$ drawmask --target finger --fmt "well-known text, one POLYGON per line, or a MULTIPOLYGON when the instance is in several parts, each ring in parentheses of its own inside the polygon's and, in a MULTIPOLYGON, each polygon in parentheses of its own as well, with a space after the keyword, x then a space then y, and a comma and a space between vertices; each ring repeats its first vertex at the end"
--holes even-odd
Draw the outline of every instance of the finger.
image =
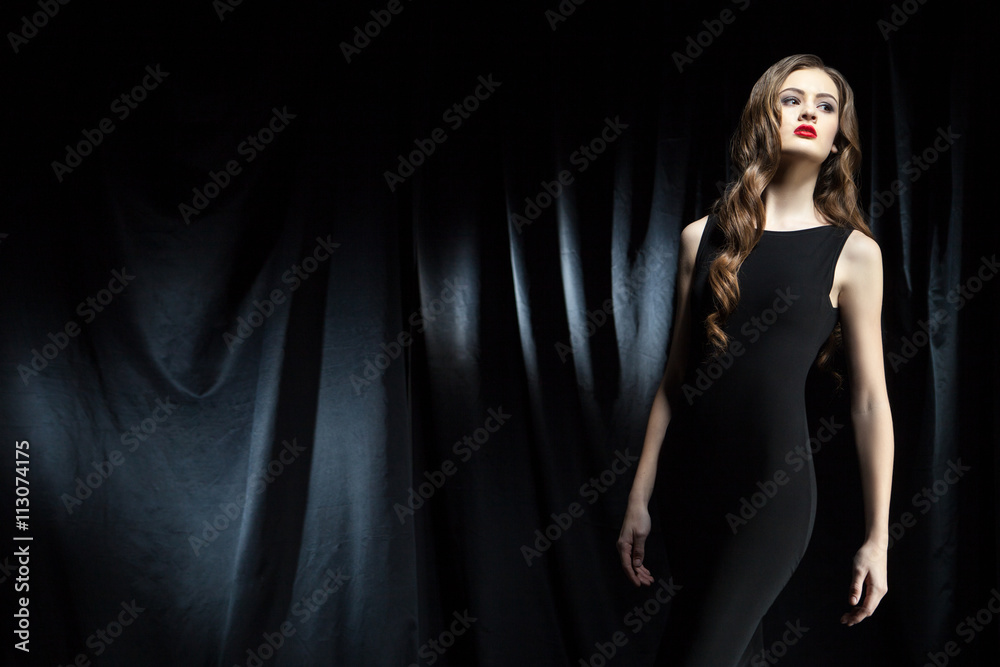
POLYGON ((642 534, 635 534, 632 549, 632 566, 642 584, 649 585, 653 582, 653 578, 645 564, 645 547, 646 535, 642 534))
POLYGON ((653 581, 653 577, 649 570, 643 565, 639 567, 634 570, 641 584, 646 585, 650 585, 653 581))
POLYGON ((866 618, 865 612, 859 610, 857 611, 848 612, 841 619, 841 623, 846 625, 849 627, 856 625, 866 618))
POLYGON ((875 583, 870 575, 866 580, 866 592, 862 609, 865 613, 864 617, 871 616, 884 596, 887 589, 884 583, 875 583))
POLYGON ((856 567, 854 572, 849 594, 849 603, 855 608, 850 611, 843 614, 840 620, 850 626, 858 622, 864 616, 861 616, 861 604, 860 604, 863 587, 863 583, 868 572, 860 567, 856 567))
POLYGON ((860 622, 873 614, 879 603, 887 591, 887 587, 882 583, 874 584, 869 576, 865 581, 865 594, 863 602, 850 611, 844 614, 841 619, 842 623, 846 623, 850 626, 860 622))
POLYGON ((639 586, 641 582, 632 566, 632 544, 624 538, 619 538, 617 545, 623 569, 628 577, 634 585, 639 586))
POLYGON ((863 605, 859 605, 842 615, 841 622, 851 626, 856 624, 868 617, 870 614, 868 610, 863 605))
POLYGON ((867 610, 861 606, 858 606, 842 615, 841 619, 841 623, 850 626, 852 626, 864 620, 869 614, 867 610))
POLYGON ((641 535, 635 535, 631 551, 632 563, 631 562, 633 569, 637 570, 644 565, 644 553, 645 537, 641 535))
POLYGON ((859 605, 861 599, 863 582, 864 582, 867 575, 867 570, 859 568, 855 568, 852 584, 850 590, 849 603, 855 606, 859 605))

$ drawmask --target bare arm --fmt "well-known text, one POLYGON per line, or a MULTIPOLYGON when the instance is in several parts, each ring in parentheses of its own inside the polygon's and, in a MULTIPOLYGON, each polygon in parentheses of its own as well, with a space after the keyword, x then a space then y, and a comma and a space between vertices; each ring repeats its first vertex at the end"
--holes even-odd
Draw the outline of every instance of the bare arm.
POLYGON ((841 618, 842 622, 852 625, 871 615, 887 591, 886 570, 889 512, 894 446, 893 427, 885 380, 882 342, 881 319, 883 275, 880 249, 873 240, 857 232, 851 235, 843 251, 845 263, 839 298, 840 315, 845 346, 848 352, 851 393, 851 414, 856 440, 864 499, 866 532, 865 542, 855 557, 850 603, 857 606, 841 618), (862 602, 862 582, 867 588, 862 602))
POLYGON ((650 529, 648 505, 654 486, 660 448, 672 413, 668 397, 674 395, 682 380, 688 354, 690 318, 689 296, 696 254, 708 216, 686 226, 681 232, 681 246, 675 296, 675 311, 672 328, 672 337, 665 371, 652 403, 643 446, 629 498, 627 510, 617 545, 625 572, 634 584, 652 584, 653 578, 644 564, 644 545, 650 529))

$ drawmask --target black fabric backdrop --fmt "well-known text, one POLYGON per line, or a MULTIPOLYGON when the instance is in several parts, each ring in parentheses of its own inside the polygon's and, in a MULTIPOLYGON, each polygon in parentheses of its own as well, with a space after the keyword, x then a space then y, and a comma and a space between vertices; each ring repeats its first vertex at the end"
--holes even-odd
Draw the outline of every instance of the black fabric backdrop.
MULTIPOLYGON (((82 4, 18 0, 4 6, 4 212, 0 230, 0 429, 3 445, 3 646, 6 663, 40 665, 648 665, 667 618, 666 590, 633 589, 620 570, 614 546, 670 332, 679 230, 705 213, 727 174, 727 143, 754 81, 772 62, 791 53, 814 52, 845 74, 856 92, 864 159, 860 189, 885 265, 884 341, 896 440, 889 593, 874 617, 851 629, 839 624, 864 523, 851 428, 843 428, 815 454, 820 491, 817 522, 806 559, 766 618, 768 653, 757 664, 810 665, 996 664, 1000 649, 998 546, 997 233, 987 176, 994 176, 988 18, 962 3, 681 3, 298 3, 82 4), (28 597, 30 655, 14 649, 21 597, 28 597), (28 514, 14 515, 17 486, 30 489, 28 514), (27 544, 30 558, 21 572, 16 552, 27 544)), ((809 386, 811 419, 850 425, 847 396, 816 372, 809 386)), ((670 583, 656 514, 647 561, 660 582, 670 583)))

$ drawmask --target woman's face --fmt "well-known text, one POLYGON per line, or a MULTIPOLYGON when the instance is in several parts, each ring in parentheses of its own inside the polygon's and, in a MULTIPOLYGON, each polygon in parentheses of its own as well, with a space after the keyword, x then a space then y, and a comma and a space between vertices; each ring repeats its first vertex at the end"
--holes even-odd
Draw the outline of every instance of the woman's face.
POLYGON ((781 113, 780 133, 782 156, 796 156, 823 162, 834 149, 833 143, 839 128, 840 102, 834 80, 822 70, 815 68, 807 68, 791 72, 779 88, 778 97, 781 113))

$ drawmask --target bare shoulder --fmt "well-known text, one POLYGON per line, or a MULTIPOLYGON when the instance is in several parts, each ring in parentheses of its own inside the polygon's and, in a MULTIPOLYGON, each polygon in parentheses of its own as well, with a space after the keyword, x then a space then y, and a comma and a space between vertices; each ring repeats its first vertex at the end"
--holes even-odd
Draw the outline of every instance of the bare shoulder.
POLYGON ((693 265, 696 257, 698 248, 706 226, 709 215, 707 215, 687 225, 682 229, 681 236, 681 252, 682 260, 688 264, 693 265))
POLYGON ((845 243, 842 253, 842 257, 849 270, 848 274, 864 276, 874 273, 881 273, 882 263, 881 248, 875 240, 858 230, 852 230, 845 243))
POLYGON ((868 303, 877 313, 882 296, 883 282, 883 273, 881 249, 876 241, 860 231, 852 230, 845 243, 835 270, 834 290, 839 296, 834 300, 842 307, 841 314, 850 319, 854 310, 868 303))
POLYGON ((682 241, 688 246, 693 241, 694 245, 697 246, 702 236, 709 217, 707 215, 687 225, 683 228, 681 235, 682 241))

